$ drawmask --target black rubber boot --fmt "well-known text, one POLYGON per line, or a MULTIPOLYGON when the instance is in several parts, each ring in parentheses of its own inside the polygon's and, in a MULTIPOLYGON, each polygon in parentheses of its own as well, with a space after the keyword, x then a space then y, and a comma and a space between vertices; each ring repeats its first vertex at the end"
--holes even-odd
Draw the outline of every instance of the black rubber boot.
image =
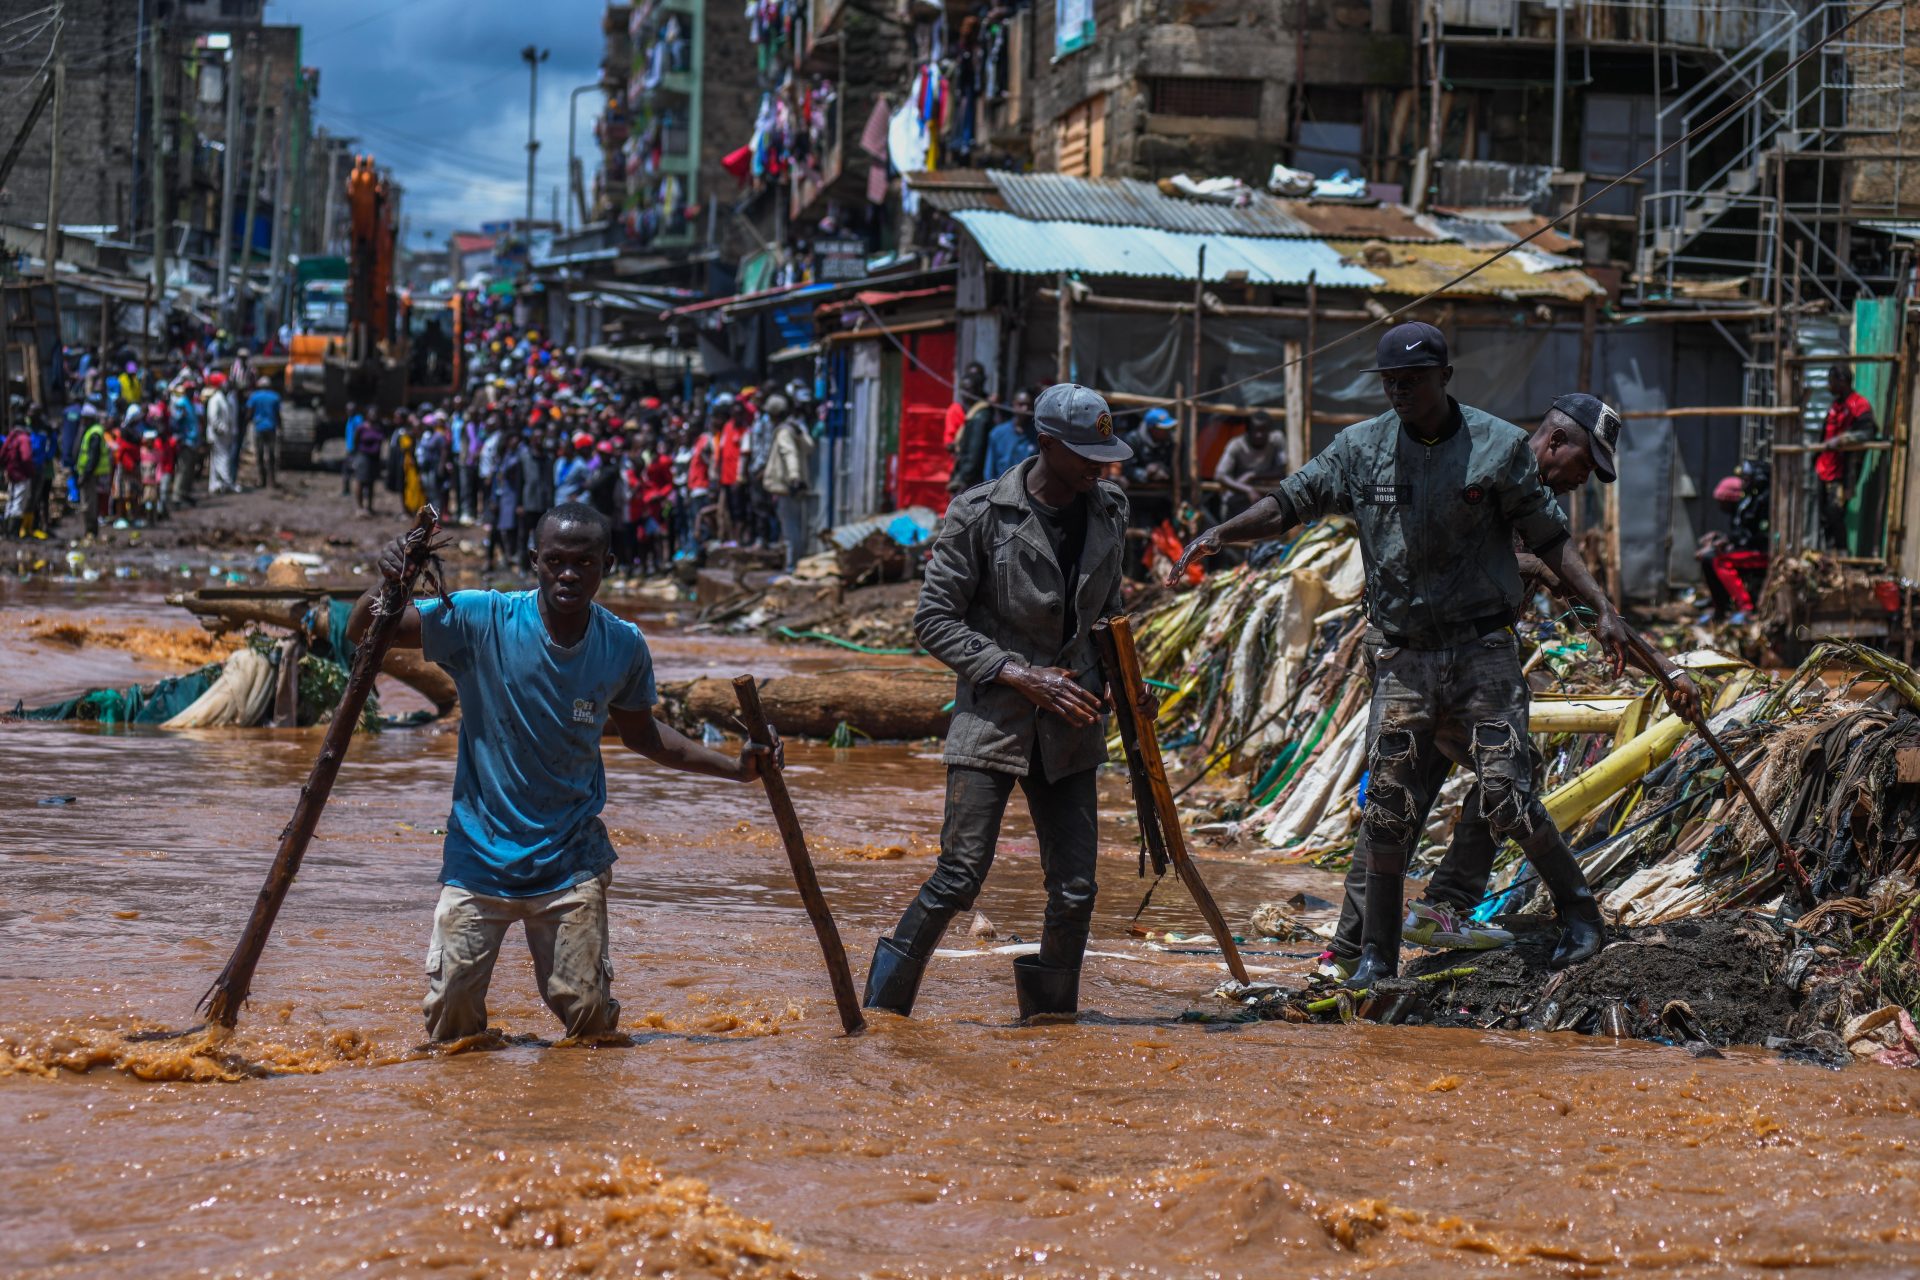
POLYGON ((926 958, 915 958, 903 945, 892 938, 883 936, 878 940, 871 965, 863 998, 863 1008, 886 1010, 904 1016, 910 1015, 926 965, 926 958))
POLYGON ((1598 902, 1563 834, 1550 823, 1521 846, 1553 900, 1562 932, 1550 962, 1551 969, 1563 969, 1591 958, 1605 946, 1606 938, 1604 923, 1598 902))
POLYGON ((1019 1017, 1024 1022, 1038 1015, 1072 1015, 1077 1013, 1080 969, 1051 967, 1040 963, 1038 956, 1019 956, 1013 961, 1019 1017))
POLYGON ((1359 961, 1352 974, 1343 985, 1350 990, 1369 989, 1379 980, 1397 976, 1403 923, 1403 879, 1401 875, 1370 872, 1366 878, 1363 943, 1359 961))

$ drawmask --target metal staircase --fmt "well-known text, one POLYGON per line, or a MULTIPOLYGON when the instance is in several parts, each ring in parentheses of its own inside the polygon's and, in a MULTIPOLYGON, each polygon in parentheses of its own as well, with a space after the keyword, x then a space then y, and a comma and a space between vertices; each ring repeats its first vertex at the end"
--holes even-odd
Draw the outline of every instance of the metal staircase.
MULTIPOLYGON (((1845 197, 1846 171, 1833 169, 1849 139, 1901 132, 1905 95, 1905 5, 1897 3, 1869 17, 1768 89, 1682 145, 1668 161, 1654 167, 1641 203, 1636 276, 1640 299, 1671 298, 1681 278, 1743 277, 1750 300, 1772 299, 1775 243, 1784 232, 1796 228, 1815 244, 1811 273, 1844 283, 1851 271, 1833 229, 1838 213, 1870 218, 1877 210, 1845 197)), ((1783 0, 1782 14, 1742 48, 1656 113, 1655 152, 1700 127, 1868 7, 1872 0, 1783 0)), ((1888 213, 1897 202, 1901 174, 1895 173, 1889 189, 1888 213)))

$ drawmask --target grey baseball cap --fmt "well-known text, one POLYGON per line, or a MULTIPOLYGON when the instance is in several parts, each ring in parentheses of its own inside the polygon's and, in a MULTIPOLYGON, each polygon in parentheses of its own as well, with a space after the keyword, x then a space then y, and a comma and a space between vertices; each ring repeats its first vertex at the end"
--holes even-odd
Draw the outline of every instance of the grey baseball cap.
POLYGON ((1034 422, 1039 433, 1053 437, 1084 458, 1099 462, 1123 462, 1133 456, 1133 448, 1116 435, 1109 405, 1097 392, 1075 383, 1058 383, 1044 389, 1033 406, 1034 422))
POLYGON ((1616 410, 1589 393, 1570 393, 1555 399, 1549 411, 1559 411, 1587 431, 1595 474, 1604 483, 1613 483, 1617 477, 1615 454, 1621 429, 1621 420, 1616 410))

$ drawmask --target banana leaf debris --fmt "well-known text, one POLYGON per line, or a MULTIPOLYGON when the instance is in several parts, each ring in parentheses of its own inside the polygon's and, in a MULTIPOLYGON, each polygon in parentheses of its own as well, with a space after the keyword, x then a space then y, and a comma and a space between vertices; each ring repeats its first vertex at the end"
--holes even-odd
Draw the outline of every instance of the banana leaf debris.
MULTIPOLYGON (((1765 1045, 1823 1063, 1864 1057, 1900 1067, 1920 1063, 1912 1012, 1920 998, 1920 671, 1881 651, 1839 639, 1818 644, 1795 671, 1763 670, 1713 650, 1678 651, 1679 634, 1656 637, 1701 686, 1712 724, 1811 877, 1815 902, 1802 904, 1762 826, 1699 734, 1662 704, 1654 679, 1632 669, 1618 679, 1577 623, 1542 595, 1519 628, 1534 696, 1531 724, 1542 761, 1542 801, 1578 852, 1610 923, 1612 944, 1591 962, 1560 974, 1548 970, 1553 912, 1516 846, 1508 845, 1474 918, 1513 930, 1515 944, 1492 952, 1409 952, 1403 978, 1370 994, 1337 994, 1325 978, 1299 988, 1226 986, 1238 1010, 1194 1016, 1304 1020, 1354 1018, 1635 1036, 1694 1047, 1765 1045)), ((1185 817, 1195 837, 1245 857, 1343 870, 1351 857, 1364 803, 1369 679, 1361 651, 1364 572, 1351 527, 1336 519, 1311 526, 1292 543, 1153 604, 1136 623, 1144 674, 1164 685, 1158 735, 1185 763, 1185 817)), ((1437 865, 1472 778, 1457 769, 1441 789, 1414 864, 1417 877, 1437 865)), ((1297 935, 1293 914, 1263 903, 1248 943, 1297 935)))

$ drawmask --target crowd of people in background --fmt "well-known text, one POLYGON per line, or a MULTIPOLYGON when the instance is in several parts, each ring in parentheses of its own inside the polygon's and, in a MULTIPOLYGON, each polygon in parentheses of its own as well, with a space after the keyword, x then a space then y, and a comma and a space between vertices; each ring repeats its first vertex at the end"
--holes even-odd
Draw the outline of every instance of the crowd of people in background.
POLYGON ((253 372, 251 352, 211 341, 188 356, 177 355, 164 366, 143 365, 124 352, 109 363, 94 350, 63 349, 52 373, 49 404, 33 403, 16 394, 10 398, 7 438, 0 446, 0 470, 7 482, 6 535, 15 538, 46 539, 62 515, 76 515, 87 539, 96 536, 104 522, 116 528, 146 528, 207 495, 242 491, 241 471, 250 454, 262 488, 276 485, 281 398, 268 379, 253 372))
MULTIPOLYGON (((382 493, 395 496, 394 514, 431 502, 449 524, 485 527, 487 569, 521 569, 528 565, 528 537, 545 509, 583 500, 609 516, 620 572, 654 574, 710 545, 775 549, 790 573, 810 542, 805 520, 817 426, 811 386, 749 387, 665 398, 641 393, 623 379, 580 365, 575 352, 514 324, 510 303, 471 316, 464 353, 468 384, 449 404, 385 408, 371 402, 348 405, 341 484, 363 514, 383 515, 382 493)), ((8 485, 7 534, 44 540, 63 516, 77 515, 85 539, 102 527, 142 529, 210 495, 241 492, 249 457, 259 488, 277 488, 282 399, 266 377, 255 374, 250 351, 208 340, 152 366, 120 353, 108 368, 95 351, 64 351, 51 406, 15 398, 0 463, 8 485)))
POLYGON ((810 542, 803 520, 817 426, 811 387, 803 383, 667 397, 640 393, 621 379, 580 365, 575 351, 517 327, 505 306, 470 319, 466 340, 467 393, 452 405, 390 414, 366 403, 349 408, 342 487, 351 487, 362 510, 378 515, 381 489, 398 494, 406 511, 430 501, 452 522, 485 527, 487 568, 525 563, 529 536, 544 510, 568 502, 586 502, 607 516, 614 529, 614 556, 626 575, 650 575, 711 545, 781 550, 785 570, 791 573, 810 542))

